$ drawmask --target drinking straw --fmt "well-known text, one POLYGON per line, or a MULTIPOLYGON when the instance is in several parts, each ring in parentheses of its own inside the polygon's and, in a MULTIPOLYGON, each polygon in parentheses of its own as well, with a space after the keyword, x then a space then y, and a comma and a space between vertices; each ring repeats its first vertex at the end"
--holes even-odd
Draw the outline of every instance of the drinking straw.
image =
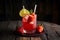
POLYGON ((35 14, 37 6, 37 5, 35 3, 34 12, 35 14))
POLYGON ((25 8, 23 4, 23 10, 25 8))

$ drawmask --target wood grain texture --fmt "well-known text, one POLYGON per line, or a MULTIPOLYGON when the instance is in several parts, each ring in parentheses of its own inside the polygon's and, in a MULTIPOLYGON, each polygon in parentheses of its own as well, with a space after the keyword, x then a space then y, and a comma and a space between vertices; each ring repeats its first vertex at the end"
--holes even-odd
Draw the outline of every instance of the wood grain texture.
POLYGON ((39 37, 31 37, 31 40, 43 40, 39 37))
POLYGON ((18 21, 9 21, 8 28, 8 30, 16 31, 16 29, 18 21))
POLYGON ((30 37, 19 37, 17 38, 15 39, 17 40, 30 40, 30 37))
MULTIPOLYGON (((37 24, 43 24, 44 27, 44 32, 46 33, 44 35, 40 35, 39 37, 21 37, 20 35, 19 37, 16 37, 16 35, 13 34, 13 32, 11 32, 11 31, 15 31, 16 30, 16 27, 18 24, 17 23, 18 23, 18 21, 3 21, 3 22, 0 22, 0 31, 4 31, 2 33, 0 32, 0 40, 60 40, 60 25, 54 24, 55 23, 43 22, 43 21, 38 21, 37 24), (10 33, 7 32, 10 30, 10 33), (12 34, 11 34, 12 33, 12 34), (47 39, 46 39, 47 38, 47 39)), ((20 21, 19 21, 20 22, 20 21)), ((19 23, 20 24, 20 23, 19 23)))
POLYGON ((13 35, 9 34, 2 33, 1 35, 0 33, 0 40, 15 40, 15 38, 16 38, 14 34, 13 35))
POLYGON ((4 22, 0 22, 0 31, 3 31, 8 29, 8 23, 9 25, 8 21, 2 21, 4 22))
MULTIPOLYGON (((45 31, 47 35, 47 39, 50 40, 60 40, 59 37, 56 32, 52 27, 53 24, 47 22, 43 22, 44 26, 46 31, 45 31)), ((54 25, 54 26, 58 27, 55 25, 54 25)))
POLYGON ((57 35, 59 40, 60 40, 60 25, 54 24, 53 24, 51 28, 55 31, 57 35), (55 25, 55 26, 54 27, 54 25, 55 25))

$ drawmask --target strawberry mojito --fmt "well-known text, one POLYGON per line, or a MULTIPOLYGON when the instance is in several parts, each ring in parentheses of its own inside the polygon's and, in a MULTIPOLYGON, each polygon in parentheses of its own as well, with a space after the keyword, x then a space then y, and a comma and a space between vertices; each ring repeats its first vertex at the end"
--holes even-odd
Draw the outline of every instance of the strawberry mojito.
POLYGON ((25 9, 24 5, 22 10, 20 10, 19 14, 22 18, 22 28, 23 28, 25 33, 34 33, 36 29, 36 23, 37 15, 35 14, 36 8, 36 7, 35 5, 34 12, 31 12, 26 9, 25 9))
POLYGON ((22 26, 27 33, 31 33, 35 31, 36 29, 36 21, 37 15, 34 13, 32 13, 32 14, 24 16, 22 19, 22 26))

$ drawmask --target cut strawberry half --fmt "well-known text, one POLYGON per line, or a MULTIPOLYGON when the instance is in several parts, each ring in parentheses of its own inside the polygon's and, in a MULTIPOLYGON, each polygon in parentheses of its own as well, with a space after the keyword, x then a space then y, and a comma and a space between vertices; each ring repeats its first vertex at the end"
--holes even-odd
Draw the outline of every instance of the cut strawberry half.
POLYGON ((32 21, 34 21, 34 16, 30 15, 29 14, 28 23, 32 21))

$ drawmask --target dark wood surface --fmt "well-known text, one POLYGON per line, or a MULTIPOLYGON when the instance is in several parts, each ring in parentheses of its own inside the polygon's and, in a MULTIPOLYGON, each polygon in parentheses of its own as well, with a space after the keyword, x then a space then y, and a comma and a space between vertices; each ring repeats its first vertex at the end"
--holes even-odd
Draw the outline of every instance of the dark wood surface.
POLYGON ((38 24, 42 23, 44 27, 44 35, 41 35, 37 37, 38 36, 34 37, 23 37, 19 36, 17 37, 15 33, 17 25, 21 26, 19 25, 21 25, 21 20, 20 22, 18 21, 3 21, 1 22, 0 23, 0 40, 60 40, 60 25, 59 25, 52 23, 47 22, 39 21, 36 23, 38 24))

